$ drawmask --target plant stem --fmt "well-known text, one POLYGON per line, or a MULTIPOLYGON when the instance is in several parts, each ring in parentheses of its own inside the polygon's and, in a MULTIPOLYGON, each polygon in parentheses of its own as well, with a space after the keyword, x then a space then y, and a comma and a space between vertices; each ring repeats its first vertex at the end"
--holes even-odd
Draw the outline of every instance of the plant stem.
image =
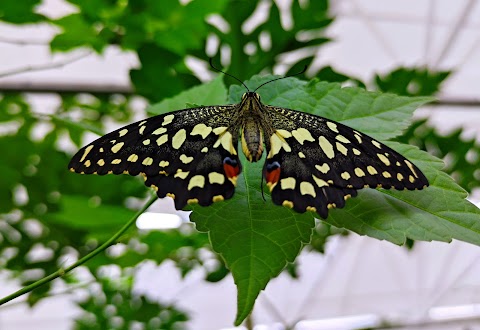
POLYGON ((116 233, 108 240, 100 246, 76 262, 65 269, 61 268, 55 272, 23 288, 1 299, 0 300, 0 306, 37 288, 53 280, 66 274, 74 269, 79 266, 85 263, 97 255, 105 250, 110 246, 122 235, 123 235, 142 213, 146 211, 151 204, 157 199, 157 195, 153 195, 141 209, 116 233))

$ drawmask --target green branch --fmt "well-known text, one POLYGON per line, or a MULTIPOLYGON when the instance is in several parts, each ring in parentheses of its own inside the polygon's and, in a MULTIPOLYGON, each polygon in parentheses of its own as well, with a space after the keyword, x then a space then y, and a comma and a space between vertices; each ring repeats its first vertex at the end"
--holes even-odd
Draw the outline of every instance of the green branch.
POLYGON ((125 225, 107 241, 97 248, 70 266, 64 269, 62 268, 51 274, 19 290, 1 299, 0 300, 0 306, 14 299, 32 291, 37 288, 53 280, 66 274, 74 269, 79 266, 85 263, 97 255, 105 250, 115 242, 119 237, 125 233, 141 214, 147 210, 150 205, 157 199, 156 195, 150 198, 147 202, 125 225))

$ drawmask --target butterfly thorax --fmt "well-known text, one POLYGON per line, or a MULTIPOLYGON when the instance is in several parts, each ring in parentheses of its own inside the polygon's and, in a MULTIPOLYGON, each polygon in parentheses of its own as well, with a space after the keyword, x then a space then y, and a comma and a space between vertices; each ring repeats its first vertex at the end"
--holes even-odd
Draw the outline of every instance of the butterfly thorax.
POLYGON ((261 159, 264 148, 264 134, 273 130, 269 118, 265 112, 263 104, 260 101, 260 96, 254 92, 248 92, 243 95, 240 105, 241 120, 240 125, 240 129, 242 145, 242 149, 247 159, 251 162, 255 162, 261 159))

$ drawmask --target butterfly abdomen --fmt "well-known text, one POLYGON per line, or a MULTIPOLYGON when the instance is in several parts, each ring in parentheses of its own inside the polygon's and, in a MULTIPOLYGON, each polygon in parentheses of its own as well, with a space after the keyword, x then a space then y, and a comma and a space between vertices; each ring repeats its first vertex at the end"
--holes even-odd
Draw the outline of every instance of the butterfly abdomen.
POLYGON ((261 159, 263 152, 263 131, 260 125, 260 122, 249 118, 243 125, 241 132, 242 149, 247 159, 251 162, 255 162, 261 159))

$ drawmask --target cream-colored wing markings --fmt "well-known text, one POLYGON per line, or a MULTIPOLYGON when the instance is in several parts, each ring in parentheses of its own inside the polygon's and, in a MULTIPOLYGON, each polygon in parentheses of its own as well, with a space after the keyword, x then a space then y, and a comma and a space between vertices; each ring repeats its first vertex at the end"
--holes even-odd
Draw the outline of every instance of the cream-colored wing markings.
POLYGON ((174 198, 177 209, 181 209, 188 203, 198 203, 202 205, 209 205, 214 202, 229 198, 233 195, 236 179, 241 169, 237 154, 238 135, 232 134, 228 127, 231 123, 231 116, 235 115, 236 107, 232 106, 216 106, 187 109, 153 117, 128 125, 99 138, 81 149, 72 159, 69 165, 70 170, 78 173, 103 175, 111 173, 136 175, 141 174, 145 177, 145 184, 156 189, 159 197, 169 196, 174 198))
POLYGON ((265 106, 265 110, 269 113, 275 126, 274 133, 269 139, 266 146, 268 154, 264 170, 266 181, 272 193, 272 200, 277 204, 288 206, 300 212, 308 210, 315 211, 325 218, 330 207, 344 207, 346 198, 356 195, 357 190, 365 187, 378 188, 376 187, 403 189, 421 189, 428 185, 428 181, 420 170, 411 162, 397 152, 371 137, 342 124, 325 118, 293 110, 269 106, 265 106))

